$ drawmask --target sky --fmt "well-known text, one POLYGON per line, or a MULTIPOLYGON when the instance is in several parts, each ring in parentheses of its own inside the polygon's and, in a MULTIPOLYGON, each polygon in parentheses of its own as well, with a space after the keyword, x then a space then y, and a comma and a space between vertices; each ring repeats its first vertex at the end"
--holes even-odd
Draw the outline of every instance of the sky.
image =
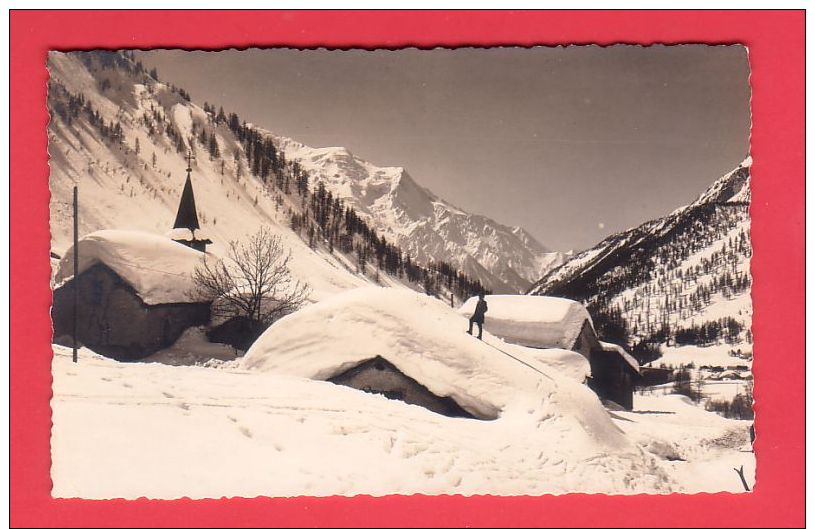
POLYGON ((378 166, 404 166, 415 180, 458 207, 490 217, 504 224, 523 226, 550 250, 584 250, 609 235, 663 215, 693 200, 713 181, 739 164, 749 152, 749 68, 746 49, 740 46, 585 46, 520 48, 348 51, 276 49, 216 52, 161 50, 140 53, 145 65, 157 68, 160 78, 187 89, 196 103, 209 102, 250 122, 315 147, 342 146, 378 166))

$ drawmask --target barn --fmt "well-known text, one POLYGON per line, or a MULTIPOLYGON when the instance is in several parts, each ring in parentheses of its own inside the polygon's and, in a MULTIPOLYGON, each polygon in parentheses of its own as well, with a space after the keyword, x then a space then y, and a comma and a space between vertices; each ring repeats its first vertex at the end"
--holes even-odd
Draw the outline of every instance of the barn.
POLYGON ((600 341, 601 351, 593 351, 590 357, 590 362, 592 375, 589 381, 589 385, 603 400, 617 403, 627 410, 633 409, 633 392, 640 375, 639 363, 619 345, 600 341))
POLYGON ((514 402, 541 402, 541 392, 566 392, 561 403, 546 401, 553 406, 572 406, 595 396, 583 383, 589 364, 581 354, 560 350, 535 350, 513 345, 505 347, 509 354, 497 354, 495 347, 501 343, 493 337, 487 337, 492 343, 475 339, 459 328, 467 322, 445 303, 433 297, 401 288, 366 287, 348 291, 310 305, 284 317, 272 324, 247 352, 241 364, 242 368, 311 379, 345 386, 391 400, 402 401, 450 417, 486 420, 496 419, 504 408, 514 402))
POLYGON ((426 387, 414 379, 406 375, 390 362, 378 355, 373 358, 365 361, 328 379, 329 382, 350 387, 370 393, 380 394, 389 399, 403 401, 409 404, 414 404, 446 416, 475 418, 460 406, 449 396, 441 397, 433 393, 426 387))
POLYGON ((138 360, 173 344, 186 328, 207 324, 210 317, 210 302, 196 299, 192 272, 206 255, 162 236, 142 232, 119 230, 100 230, 81 238, 78 243, 78 275, 74 277, 74 248, 69 249, 59 263, 55 276, 52 312, 55 343, 73 345, 74 321, 74 296, 78 294, 77 341, 101 354, 121 360, 138 360))
MULTIPOLYGON (((544 296, 490 295, 485 297, 488 307, 483 329, 511 344, 540 349, 564 349, 578 352, 590 362, 591 372, 588 383, 601 399, 614 402, 627 409, 632 409, 634 384, 639 375, 639 364, 620 346, 602 343, 596 335, 589 313, 581 303, 569 299, 544 296)), ((477 298, 473 297, 463 304, 458 313, 468 318, 474 311, 477 298)))

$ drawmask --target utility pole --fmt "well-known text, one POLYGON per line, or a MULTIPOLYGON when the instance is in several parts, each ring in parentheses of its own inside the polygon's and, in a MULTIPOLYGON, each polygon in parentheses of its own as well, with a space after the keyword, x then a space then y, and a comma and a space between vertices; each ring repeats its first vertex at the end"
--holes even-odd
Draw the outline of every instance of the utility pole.
POLYGON ((78 304, 79 288, 78 265, 79 252, 78 243, 78 186, 75 185, 73 189, 73 211, 74 215, 73 224, 73 267, 74 289, 73 326, 73 354, 72 358, 74 363, 78 363, 78 348, 77 344, 78 318, 78 304))

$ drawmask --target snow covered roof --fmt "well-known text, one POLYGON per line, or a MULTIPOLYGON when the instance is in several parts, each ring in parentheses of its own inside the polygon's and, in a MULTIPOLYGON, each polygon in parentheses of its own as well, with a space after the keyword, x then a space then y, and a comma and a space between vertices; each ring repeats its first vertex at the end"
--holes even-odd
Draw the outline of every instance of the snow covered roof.
MULTIPOLYGON (((485 316, 484 329, 508 342, 529 347, 571 349, 587 320, 591 326, 591 319, 589 313, 581 303, 569 299, 544 296, 518 295, 489 295, 484 297, 488 305, 488 311, 485 316)), ((474 296, 465 302, 458 312, 468 318, 473 314, 478 298, 474 296)))
POLYGON ((594 394, 581 382, 585 376, 584 359, 576 359, 567 351, 533 358, 525 347, 511 348, 493 336, 485 335, 483 342, 466 334, 467 321, 440 300, 405 289, 366 287, 342 293, 288 315, 272 325, 247 352, 241 367, 320 380, 326 380, 376 356, 381 356, 438 396, 449 396, 467 411, 478 417, 489 418, 497 416, 509 406, 541 406, 541 399, 554 406, 567 406, 579 415, 589 413, 593 418, 582 418, 579 423, 590 429, 607 419, 594 394), (575 364, 564 374, 553 363, 575 364), (579 381, 575 379, 578 372, 583 373, 579 381))
POLYGON ((640 373, 640 369, 639 362, 635 358, 625 351, 623 347, 616 344, 605 342, 600 341, 603 351, 616 353, 620 355, 636 372, 640 373))
MULTIPOLYGON (((193 301, 191 294, 195 287, 192 277, 194 270, 204 258, 205 254, 173 241, 164 236, 143 232, 119 230, 101 230, 82 237, 79 241, 79 274, 98 263, 102 263, 111 269, 133 288, 145 303, 150 304, 180 303, 193 301)), ((54 282, 58 285, 72 278, 74 248, 70 247, 60 262, 54 282)))

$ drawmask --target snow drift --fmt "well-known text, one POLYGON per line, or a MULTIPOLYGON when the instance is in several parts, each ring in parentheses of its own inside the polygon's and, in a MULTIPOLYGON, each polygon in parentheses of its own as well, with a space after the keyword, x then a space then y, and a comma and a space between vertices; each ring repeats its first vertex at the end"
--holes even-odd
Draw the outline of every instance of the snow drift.
POLYGON ((574 381, 572 371, 563 374, 546 364, 546 357, 541 357, 530 367, 525 358, 498 350, 506 345, 489 335, 484 343, 465 334, 466 320, 435 298, 405 290, 372 287, 353 290, 307 307, 278 321, 269 328, 249 350, 242 363, 243 368, 319 380, 325 380, 378 355, 384 358, 438 396, 450 397, 475 417, 508 420, 513 417, 534 417, 539 421, 554 420, 569 424, 586 446, 623 449, 630 445, 613 424, 597 397, 585 386, 574 381))
MULTIPOLYGON (((183 303, 193 301, 191 297, 195 287, 192 275, 195 269, 205 258, 204 254, 162 236, 144 232, 121 230, 99 230, 79 239, 79 253, 78 274, 82 273, 93 266, 100 263, 106 265, 132 287, 147 304, 183 303)), ((70 247, 60 262, 55 278, 56 285, 63 283, 73 277, 74 248, 70 247)))
POLYGON ((556 348, 532 348, 509 343, 500 343, 500 349, 517 358, 526 362, 539 369, 550 369, 579 383, 584 383, 591 374, 590 364, 587 358, 578 352, 556 348))

